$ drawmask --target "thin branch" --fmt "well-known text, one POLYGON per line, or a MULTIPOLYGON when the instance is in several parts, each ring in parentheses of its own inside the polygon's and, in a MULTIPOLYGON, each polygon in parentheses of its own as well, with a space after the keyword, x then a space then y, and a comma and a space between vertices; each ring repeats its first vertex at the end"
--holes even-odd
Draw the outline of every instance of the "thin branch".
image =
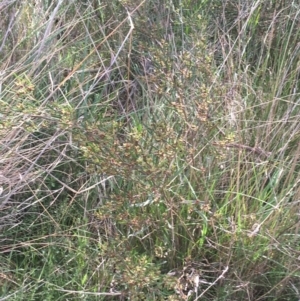
POLYGON ((202 297, 209 289, 213 286, 221 279, 222 279, 228 270, 229 268, 227 265, 226 267, 223 271, 221 275, 212 283, 211 282, 210 286, 205 289, 194 301, 196 301, 202 297))

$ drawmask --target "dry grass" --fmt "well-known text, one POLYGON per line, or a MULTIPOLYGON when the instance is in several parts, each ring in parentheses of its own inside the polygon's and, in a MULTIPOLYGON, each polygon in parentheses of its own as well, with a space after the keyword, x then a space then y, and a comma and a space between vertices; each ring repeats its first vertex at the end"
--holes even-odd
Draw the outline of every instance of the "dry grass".
POLYGON ((76 1, 66 4, 61 1, 49 5, 45 2, 3 3, 0 7, 1 32, 0 123, 1 172, 0 177, 0 287, 3 300, 200 300, 299 300, 298 234, 299 230, 299 93, 297 56, 299 45, 297 4, 283 1, 223 1, 182 2, 168 1, 114 1, 101 3, 95 0, 83 4, 76 1))

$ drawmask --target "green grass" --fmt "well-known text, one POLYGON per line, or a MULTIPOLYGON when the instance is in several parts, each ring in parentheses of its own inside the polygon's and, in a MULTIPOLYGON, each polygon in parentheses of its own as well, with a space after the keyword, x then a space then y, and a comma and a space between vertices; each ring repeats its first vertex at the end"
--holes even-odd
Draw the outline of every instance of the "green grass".
POLYGON ((1 154, 0 191, 0 300, 262 300, 299 300, 298 234, 299 188, 299 67, 297 62, 299 26, 297 4, 287 4, 283 1, 249 1, 243 4, 238 1, 229 1, 223 4, 218 1, 95 1, 82 4, 76 1, 69 4, 40 3, 34 5, 29 1, 4 7, 1 20, 2 34, 0 93, 0 150, 1 154), (14 19, 7 18, 17 9, 19 13, 14 19))

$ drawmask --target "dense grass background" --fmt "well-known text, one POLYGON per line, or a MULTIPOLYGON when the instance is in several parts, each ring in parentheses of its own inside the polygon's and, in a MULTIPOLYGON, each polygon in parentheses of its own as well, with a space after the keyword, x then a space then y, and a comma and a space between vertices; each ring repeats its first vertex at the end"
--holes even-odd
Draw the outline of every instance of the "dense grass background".
POLYGON ((148 0, 100 1, 42 1, 13 1, 0 3, 0 64, 0 163, 0 300, 286 300, 295 301, 300 299, 299 242, 299 158, 300 154, 299 91, 299 40, 300 6, 298 1, 227 0, 197 1, 148 0))

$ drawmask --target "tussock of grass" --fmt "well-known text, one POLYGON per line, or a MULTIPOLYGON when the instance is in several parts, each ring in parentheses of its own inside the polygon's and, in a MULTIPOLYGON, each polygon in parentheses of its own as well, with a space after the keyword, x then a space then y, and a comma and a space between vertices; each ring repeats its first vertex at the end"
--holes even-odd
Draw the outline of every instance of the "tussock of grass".
POLYGON ((299 16, 296 2, 258 1, 237 2, 203 1, 196 3, 189 1, 129 1, 53 3, 34 3, 30 1, 3 5, 0 24, 2 29, 0 91, 0 148, 1 156, 0 187, 0 285, 2 300, 267 300, 299 300, 298 234, 299 188, 299 69, 297 64, 299 16))

